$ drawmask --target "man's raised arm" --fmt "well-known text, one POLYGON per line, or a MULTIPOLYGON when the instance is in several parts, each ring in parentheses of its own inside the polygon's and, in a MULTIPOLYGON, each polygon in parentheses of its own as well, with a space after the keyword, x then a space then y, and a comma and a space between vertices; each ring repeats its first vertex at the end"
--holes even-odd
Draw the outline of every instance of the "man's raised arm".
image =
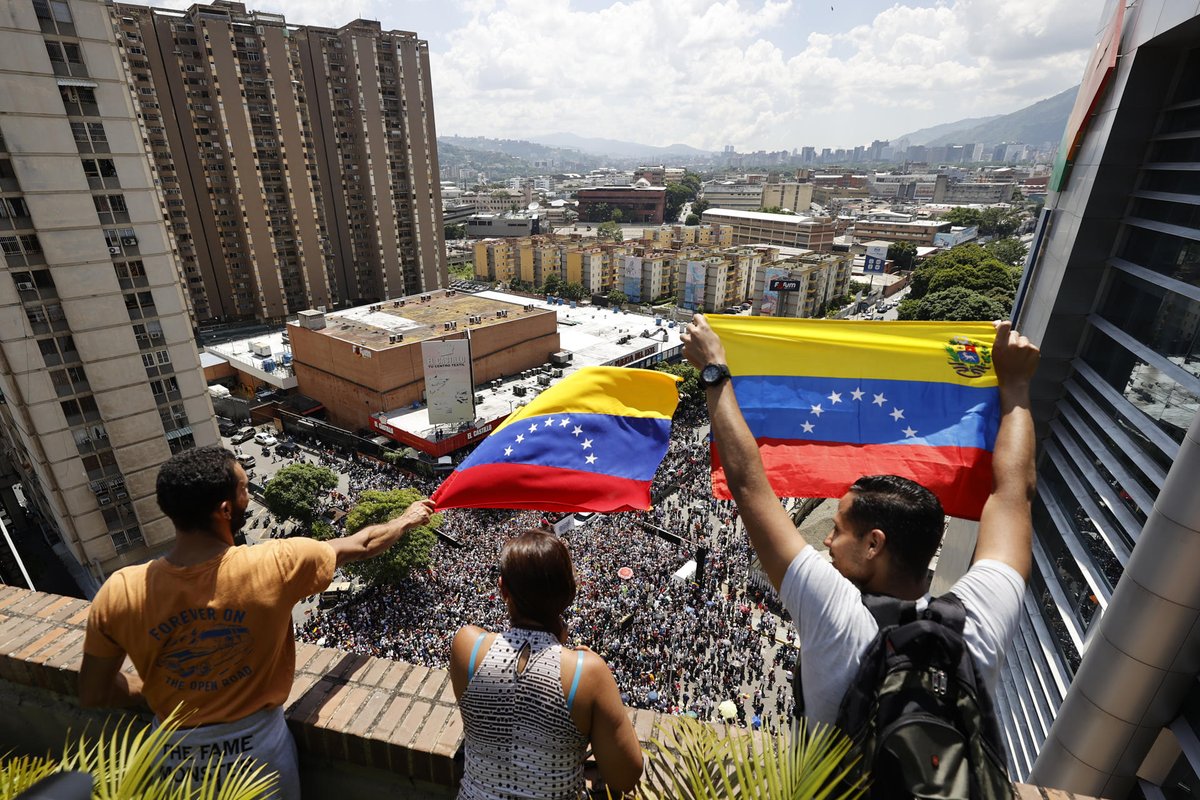
POLYGON ((1030 409, 1029 388, 1040 357, 1038 348, 1012 328, 1010 321, 996 322, 996 337, 992 352, 994 366, 1000 385, 1001 421, 993 452, 993 489, 982 511, 973 563, 986 558, 1007 563, 1027 581, 1030 573, 1032 529, 1031 506, 1036 490, 1035 445, 1034 427, 1030 409))
MULTIPOLYGON (((778 591, 789 564, 807 544, 798 532, 770 486, 757 446, 737 403, 730 380, 724 379, 717 385, 706 388, 706 397, 712 431, 722 468, 753 547, 772 585, 778 591)), ((696 314, 682 335, 685 358, 700 371, 710 365, 726 366, 726 354, 720 341, 702 314, 696 314)))

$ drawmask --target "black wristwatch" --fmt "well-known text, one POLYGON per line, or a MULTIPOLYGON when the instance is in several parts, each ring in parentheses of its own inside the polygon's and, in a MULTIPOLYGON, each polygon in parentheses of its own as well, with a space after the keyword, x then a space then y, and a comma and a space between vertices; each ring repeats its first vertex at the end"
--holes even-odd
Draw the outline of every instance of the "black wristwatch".
POLYGON ((700 371, 700 381, 706 388, 717 387, 732 376, 727 366, 723 364, 708 364, 700 371))

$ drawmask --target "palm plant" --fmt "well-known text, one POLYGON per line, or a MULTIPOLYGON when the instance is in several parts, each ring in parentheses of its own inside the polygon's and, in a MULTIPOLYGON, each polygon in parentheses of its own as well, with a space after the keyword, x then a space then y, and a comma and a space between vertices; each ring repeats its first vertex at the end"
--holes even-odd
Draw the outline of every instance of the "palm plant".
POLYGON ((229 767, 222 767, 214 757, 200 770, 187 770, 197 776, 190 780, 177 780, 184 767, 166 768, 166 760, 172 735, 179 731, 181 718, 177 710, 155 729, 133 717, 92 739, 85 734, 67 742, 61 757, 7 757, 0 761, 0 800, 10 800, 51 774, 66 771, 86 772, 93 777, 92 800, 260 800, 275 789, 276 777, 252 759, 240 757, 229 767))
POLYGON ((851 741, 829 725, 803 728, 795 738, 787 734, 752 733, 732 728, 722 735, 715 726, 684 717, 658 725, 658 735, 649 743, 646 772, 636 794, 638 800, 779 800, 854 800, 863 796, 866 788, 862 778, 849 780, 857 758, 849 758, 851 741))

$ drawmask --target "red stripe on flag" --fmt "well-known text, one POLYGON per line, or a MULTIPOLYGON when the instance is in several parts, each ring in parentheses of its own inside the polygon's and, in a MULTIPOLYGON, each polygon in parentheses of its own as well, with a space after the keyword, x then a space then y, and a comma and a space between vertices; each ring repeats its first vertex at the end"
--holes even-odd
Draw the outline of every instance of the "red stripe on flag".
MULTIPOLYGON (((757 440, 769 481, 779 497, 841 497, 857 479, 865 475, 894 474, 914 480, 932 491, 939 498, 947 515, 978 521, 984 504, 992 489, 991 451, 976 448, 934 447, 903 445, 860 445, 761 438, 757 440)), ((728 499, 732 497, 714 444, 711 452, 713 493, 717 498, 728 499)))
POLYGON ((650 505, 650 482, 620 478, 591 472, 524 464, 501 463, 497 464, 482 464, 451 473, 433 494, 432 499, 438 508, 502 508, 570 512, 574 511, 611 512, 648 509, 650 505))

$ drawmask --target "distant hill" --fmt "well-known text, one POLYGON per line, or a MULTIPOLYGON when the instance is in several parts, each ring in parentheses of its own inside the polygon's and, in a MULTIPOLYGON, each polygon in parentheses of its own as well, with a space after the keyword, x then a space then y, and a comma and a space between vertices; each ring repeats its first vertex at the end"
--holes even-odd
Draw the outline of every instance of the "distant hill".
POLYGON ((985 123, 998 119, 1000 115, 964 119, 953 122, 945 123, 925 128, 909 133, 894 137, 890 140, 894 142, 903 139, 907 139, 910 145, 927 145, 936 138, 972 128, 985 123))
POLYGON ((1026 107, 971 127, 957 130, 951 134, 942 134, 926 142, 930 147, 954 143, 978 143, 993 145, 1003 142, 1018 142, 1034 145, 1048 143, 1057 144, 1062 138, 1079 87, 1077 86, 1026 107))
POLYGON ((561 132, 531 138, 536 142, 557 147, 570 148, 593 154, 627 158, 638 158, 647 156, 706 157, 713 155, 710 151, 701 150, 684 144, 674 144, 663 147, 609 139, 581 136, 574 134, 561 132))
POLYGON ((496 154, 524 160, 578 160, 579 152, 523 140, 495 139, 484 137, 438 136, 439 147, 455 148, 462 151, 471 151, 492 154, 496 154))

